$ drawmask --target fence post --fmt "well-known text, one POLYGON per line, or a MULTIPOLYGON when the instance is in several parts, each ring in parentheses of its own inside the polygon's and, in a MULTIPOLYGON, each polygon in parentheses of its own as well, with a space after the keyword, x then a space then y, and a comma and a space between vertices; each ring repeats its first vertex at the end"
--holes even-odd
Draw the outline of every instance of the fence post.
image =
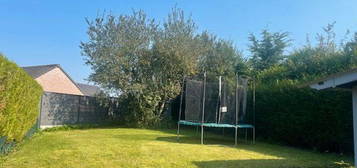
POLYGON ((45 92, 40 96, 39 109, 39 115, 37 120, 38 124, 37 122, 37 128, 40 129, 41 127, 41 118, 42 108, 42 104, 43 100, 42 100, 45 93, 45 92))
POLYGON ((78 96, 78 102, 77 115, 77 123, 78 125, 80 121, 79 116, 80 118, 80 102, 81 96, 78 96))

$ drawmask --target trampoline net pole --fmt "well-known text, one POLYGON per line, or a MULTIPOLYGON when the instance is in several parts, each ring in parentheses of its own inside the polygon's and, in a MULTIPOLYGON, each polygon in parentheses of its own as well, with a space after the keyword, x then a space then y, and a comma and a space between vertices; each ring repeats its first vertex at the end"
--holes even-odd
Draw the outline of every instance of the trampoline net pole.
POLYGON ((255 107, 256 101, 256 81, 254 77, 253 82, 253 124, 255 127, 255 120, 256 106, 255 107))
POLYGON ((185 77, 184 75, 182 82, 180 100, 179 114, 178 119, 178 124, 177 129, 178 127, 177 132, 177 140, 179 140, 180 128, 180 123, 182 111, 182 103, 183 99, 184 87, 185 77))
POLYGON ((218 118, 220 111, 221 107, 220 109, 221 94, 221 85, 222 87, 221 82, 221 76, 219 76, 218 89, 218 97, 216 105, 216 112, 215 119, 215 123, 219 123, 219 116, 218 118))
POLYGON ((180 123, 178 121, 178 125, 177 129, 178 127, 177 134, 177 141, 179 141, 180 127, 180 123))
POLYGON ((256 109, 255 105, 256 101, 256 81, 254 77, 253 80, 253 144, 255 144, 255 115, 256 109))
POLYGON ((255 126, 251 129, 253 129, 253 144, 255 144, 255 126))
POLYGON ((202 104, 202 115, 201 122, 204 123, 205 113, 205 101, 206 87, 206 73, 204 73, 203 89, 202 104))
POLYGON ((182 109, 183 98, 184 90, 185 77, 183 77, 181 89, 180 102, 179 112, 178 121, 182 120, 181 119, 182 109))
POLYGON ((238 73, 236 77, 237 79, 236 78, 235 94, 235 106, 236 104, 235 111, 235 146, 237 145, 238 131, 237 124, 238 126, 238 112, 239 104, 238 95, 239 91, 238 86, 239 86, 239 82, 238 73))
POLYGON ((205 115, 205 100, 206 84, 206 71, 204 74, 203 89, 202 104, 202 111, 201 126, 201 144, 205 143, 203 142, 204 130, 203 126, 205 115))
POLYGON ((236 126, 235 129, 235 147, 237 144, 237 138, 238 134, 237 136, 238 132, 238 128, 236 126))
POLYGON ((203 122, 201 122, 201 144, 202 146, 204 142, 203 141, 204 132, 203 134, 204 129, 203 126, 203 122))
POLYGON ((237 73, 236 77, 236 81, 235 94, 236 95, 235 98, 236 99, 235 102, 236 105, 235 110, 235 119, 236 119, 235 123, 236 127, 238 125, 238 121, 239 113, 238 115, 239 109, 239 77, 237 73))
POLYGON ((221 120, 221 116, 222 108, 221 110, 222 104, 222 76, 219 76, 219 88, 218 97, 220 104, 219 102, 218 111, 218 116, 217 123, 219 124, 221 120))

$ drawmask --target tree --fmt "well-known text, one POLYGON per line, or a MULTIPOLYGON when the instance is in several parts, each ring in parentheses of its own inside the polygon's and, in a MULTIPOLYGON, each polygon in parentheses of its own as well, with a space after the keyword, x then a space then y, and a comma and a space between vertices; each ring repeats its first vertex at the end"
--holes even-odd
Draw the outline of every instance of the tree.
POLYGON ((149 126, 156 123, 161 120, 165 105, 168 101, 178 95, 182 84, 181 83, 183 76, 190 76, 197 73, 197 65, 199 56, 202 54, 202 48, 195 33, 196 27, 194 23, 190 17, 186 19, 182 10, 174 8, 162 26, 158 24, 152 19, 148 19, 145 13, 141 11, 134 11, 132 15, 121 15, 117 17, 110 15, 103 17, 99 17, 92 21, 87 21, 89 26, 88 32, 89 38, 89 42, 82 42, 80 46, 85 57, 86 64, 90 65, 93 71, 88 79, 100 85, 113 95, 120 95, 121 99, 125 104, 125 110, 124 118, 125 122, 131 123, 135 126, 149 126))
POLYGON ((90 65, 93 73, 90 75, 89 80, 101 85, 103 87, 110 91, 114 90, 115 95, 128 93, 141 87, 140 84, 147 80, 147 68, 149 68, 149 59, 151 45, 157 30, 157 24, 151 19, 147 19, 146 15, 141 11, 134 11, 132 15, 122 15, 118 17, 111 15, 104 17, 99 17, 92 21, 86 20, 89 26, 88 30, 89 42, 81 42, 80 47, 82 50, 82 54, 85 56, 86 64, 90 65))
POLYGON ((252 67, 254 71, 261 71, 270 67, 273 65, 278 63, 284 59, 283 54, 285 49, 289 44, 290 40, 288 38, 288 33, 286 32, 280 32, 272 33, 267 30, 263 30, 261 33, 261 40, 257 39, 256 35, 251 34, 248 40, 252 43, 249 47, 250 51, 252 55, 251 61, 252 67))
POLYGON ((207 72, 214 76, 221 76, 234 77, 237 72, 240 74, 245 72, 246 68, 245 63, 240 52, 234 47, 232 42, 222 39, 217 38, 215 35, 212 35, 207 32, 203 32, 199 37, 203 46, 204 50, 204 54, 200 57, 199 68, 201 72, 207 72))
POLYGON ((344 45, 343 52, 346 56, 348 60, 348 62, 354 66, 356 66, 357 64, 357 32, 355 32, 353 37, 352 40, 351 40, 344 45))
POLYGON ((355 44, 353 40, 345 44, 343 42, 340 46, 336 44, 335 39, 335 34, 333 30, 334 23, 332 23, 323 28, 323 32, 316 35, 317 44, 315 45, 308 44, 294 51, 289 55, 284 63, 284 65, 286 68, 289 79, 304 81, 334 73, 345 70, 351 68, 353 61, 353 47, 355 44))
POLYGON ((153 77, 154 83, 157 88, 158 92, 157 92, 161 99, 157 110, 160 115, 163 112, 165 103, 169 100, 176 97, 179 94, 182 87, 182 80, 184 76, 191 76, 197 74, 197 65, 199 57, 203 54, 203 49, 196 34, 197 28, 191 17, 185 18, 184 12, 180 9, 174 7, 163 24, 163 29, 161 29, 153 45, 152 70, 156 73, 153 77))
POLYGON ((258 76, 266 81, 286 80, 285 79, 298 81, 301 83, 334 73, 347 70, 352 68, 356 66, 357 51, 356 48, 357 34, 352 39, 348 40, 347 39, 339 45, 335 42, 335 34, 333 30, 334 23, 332 23, 323 28, 323 33, 318 33, 315 37, 317 41, 313 46, 307 38, 307 44, 295 50, 294 50, 289 54, 285 56, 285 60, 280 63, 270 67, 258 73, 258 76))

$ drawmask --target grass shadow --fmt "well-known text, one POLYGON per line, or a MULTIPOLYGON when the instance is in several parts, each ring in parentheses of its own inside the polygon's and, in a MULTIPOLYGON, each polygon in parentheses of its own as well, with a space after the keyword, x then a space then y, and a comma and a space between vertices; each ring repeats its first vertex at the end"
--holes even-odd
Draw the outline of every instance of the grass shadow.
MULTIPOLYGON (((178 140, 176 136, 166 136, 164 137, 157 137, 156 140, 160 141, 164 141, 174 143, 195 144, 200 144, 201 142, 201 140, 199 136, 180 136, 178 140)), ((221 145, 234 146, 234 139, 222 138, 220 138, 215 136, 213 137, 205 137, 204 140, 204 144, 211 145, 221 145)), ((240 140, 239 139, 239 143, 244 143, 244 141, 240 140)))
MULTIPOLYGON (((220 128, 208 128, 210 129, 205 128, 204 135, 204 144, 208 144, 210 145, 217 144, 221 145, 234 146, 235 141, 234 138, 234 134, 231 129, 230 131, 229 129, 225 131, 220 128)), ((177 136, 158 137, 157 140, 161 141, 165 141, 175 143, 197 144, 201 144, 201 135, 200 128, 196 127, 192 129, 192 127, 183 127, 180 132, 179 141, 177 140, 177 136)), ((245 140, 244 136, 244 132, 240 132, 238 136, 238 143, 241 144, 252 144, 252 141, 250 137, 246 140, 245 140)), ((157 131, 159 131, 164 132, 170 134, 176 134, 178 130, 170 129, 161 129, 157 131)))
POLYGON ((334 163, 323 165, 324 166, 319 165, 313 166, 315 165, 306 166, 306 165, 293 164, 287 159, 253 159, 249 160, 224 160, 202 161, 194 161, 193 163, 199 168, 217 168, 221 167, 230 168, 307 168, 305 167, 314 168, 350 168, 351 166, 350 164, 346 163, 334 163))
MULTIPOLYGON (((221 163, 227 167, 248 167, 246 168, 255 167, 262 167, 267 168, 272 167, 276 168, 276 165, 286 165, 286 167, 292 167, 297 168, 302 167, 298 165, 292 166, 293 164, 282 164, 285 162, 302 162, 300 163, 309 162, 317 162, 320 160, 324 160, 327 165, 322 167, 341 168, 352 167, 350 163, 353 163, 352 157, 348 156, 339 155, 332 153, 322 153, 314 151, 301 149, 287 146, 283 145, 277 145, 265 143, 258 141, 255 145, 249 142, 242 139, 239 139, 237 146, 234 146, 234 139, 231 135, 227 134, 223 136, 214 132, 210 132, 209 134, 205 136, 204 141, 204 145, 222 145, 234 148, 238 150, 243 150, 247 151, 254 152, 266 155, 276 156, 285 159, 269 160, 254 159, 250 160, 229 160, 221 161, 223 160, 216 161, 194 162, 199 167, 220 167, 221 163)), ((179 141, 177 141, 177 136, 163 136, 155 138, 159 141, 164 141, 173 143, 194 144, 200 144, 200 134, 193 130, 189 130, 186 128, 183 133, 180 137, 179 141)), ((171 130, 163 130, 164 132, 173 134, 175 132, 171 130)), ((317 168, 322 166, 318 165, 317 168)))
POLYGON ((46 132, 59 131, 77 130, 81 130, 98 129, 110 129, 127 128, 131 128, 129 127, 125 127, 125 126, 113 123, 101 123, 99 124, 83 124, 69 125, 65 125, 48 128, 43 129, 42 131, 46 132))

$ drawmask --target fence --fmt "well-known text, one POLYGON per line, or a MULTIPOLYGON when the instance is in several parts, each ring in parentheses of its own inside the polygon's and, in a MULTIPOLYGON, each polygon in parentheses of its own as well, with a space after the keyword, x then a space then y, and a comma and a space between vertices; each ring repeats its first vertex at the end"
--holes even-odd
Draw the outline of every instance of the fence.
MULTIPOLYGON (((116 118, 120 117, 118 102, 117 98, 111 98, 106 100, 106 106, 103 106, 100 99, 95 97, 65 94, 56 93, 48 92, 44 92, 40 104, 40 113, 37 121, 34 125, 27 133, 24 138, 28 138, 32 136, 36 131, 39 127, 44 128, 63 125, 84 124, 96 124, 101 123, 110 118, 116 118)), ((8 141, 6 137, 0 136, 0 155, 9 153, 16 145, 16 141, 8 141)))
POLYGON ((64 94, 48 92, 45 92, 42 97, 41 103, 41 107, 39 119, 39 124, 41 128, 43 128, 61 125, 84 124, 91 124, 103 122, 108 116, 108 108, 101 106, 98 98, 94 97, 75 95, 64 94))

